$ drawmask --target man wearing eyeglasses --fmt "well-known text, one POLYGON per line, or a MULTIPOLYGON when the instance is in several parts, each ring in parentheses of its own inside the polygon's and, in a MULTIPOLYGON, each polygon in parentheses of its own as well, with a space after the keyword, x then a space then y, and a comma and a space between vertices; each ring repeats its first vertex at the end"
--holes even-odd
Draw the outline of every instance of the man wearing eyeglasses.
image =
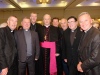
POLYGON ((79 26, 78 28, 78 25, 77 18, 73 16, 71 16, 66 20, 68 21, 68 25, 70 29, 68 33, 66 34, 64 34, 65 44, 64 43, 65 47, 66 53, 64 60, 64 61, 68 63, 69 71, 69 75, 78 75, 77 67, 78 61, 78 51, 77 53, 79 43, 80 41, 80 39, 82 35, 82 31, 81 31, 79 26))

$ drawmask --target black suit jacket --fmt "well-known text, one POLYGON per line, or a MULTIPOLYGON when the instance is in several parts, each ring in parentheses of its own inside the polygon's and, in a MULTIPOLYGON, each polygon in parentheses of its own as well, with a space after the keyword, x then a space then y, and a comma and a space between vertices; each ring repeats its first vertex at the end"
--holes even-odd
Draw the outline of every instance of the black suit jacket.
POLYGON ((3 28, 0 29, 0 69, 6 68, 6 67, 10 68, 14 60, 14 58, 16 54, 17 51, 16 48, 15 40, 13 34, 12 34, 10 29, 7 25, 7 27, 3 28))
POLYGON ((42 26, 41 24, 37 23, 34 24, 34 25, 31 23, 30 29, 34 31, 38 32, 39 30, 42 26))
POLYGON ((62 59, 66 57, 66 53, 65 44, 65 35, 66 37, 70 29, 68 27, 67 29, 63 31, 63 28, 61 31, 62 36, 61 37, 60 44, 60 48, 62 52, 62 59))
POLYGON ((34 24, 34 25, 31 23, 30 29, 37 32, 39 37, 40 40, 40 38, 41 30, 43 26, 41 24, 37 23, 34 24))
POLYGON ((80 60, 82 63, 81 68, 82 66, 83 71, 87 74, 85 75, 100 75, 100 34, 99 30, 95 29, 97 28, 91 27, 87 32, 85 35, 87 35, 85 37, 80 43, 78 50, 79 50, 80 60))
MULTIPOLYGON (((26 61, 27 53, 27 47, 24 34, 24 30, 22 29, 20 30, 18 30, 15 34, 15 35, 17 46, 18 51, 19 61, 24 62, 26 61)), ((38 34, 35 32, 31 30, 29 31, 31 31, 32 43, 32 53, 33 59, 34 61, 36 57, 37 60, 39 57, 40 50, 39 41, 38 34)))
POLYGON ((64 53, 66 53, 66 57, 63 58, 66 58, 68 60, 68 64, 71 64, 72 63, 76 66, 78 63, 78 48, 80 41, 80 39, 82 35, 82 30, 81 32, 79 27, 77 27, 77 31, 75 36, 74 39, 73 45, 71 45, 70 36, 70 34, 71 30, 68 30, 70 31, 66 34, 64 34, 65 44, 64 43, 66 52, 64 53))

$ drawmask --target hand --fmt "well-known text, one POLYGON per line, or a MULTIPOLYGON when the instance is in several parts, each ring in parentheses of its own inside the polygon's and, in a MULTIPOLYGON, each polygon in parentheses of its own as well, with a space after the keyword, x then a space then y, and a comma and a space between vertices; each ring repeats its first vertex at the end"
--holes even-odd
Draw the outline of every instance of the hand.
POLYGON ((3 70, 2 68, 2 71, 0 75, 7 75, 8 71, 8 68, 4 68, 3 70))
POLYGON ((79 62, 77 66, 77 70, 80 72, 84 72, 83 71, 81 66, 82 62, 79 62))
POLYGON ((64 60, 67 64, 67 59, 65 59, 64 60))
POLYGON ((54 55, 58 56, 61 54, 57 53, 54 55))

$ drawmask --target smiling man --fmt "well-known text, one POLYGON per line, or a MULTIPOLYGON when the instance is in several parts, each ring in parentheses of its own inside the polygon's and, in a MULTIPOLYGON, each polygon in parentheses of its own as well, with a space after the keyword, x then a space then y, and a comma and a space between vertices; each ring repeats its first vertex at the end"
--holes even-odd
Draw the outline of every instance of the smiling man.
POLYGON ((37 32, 34 31, 30 29, 30 19, 26 17, 25 18, 24 17, 21 23, 21 24, 23 28, 19 30, 15 33, 15 36, 17 45, 18 53, 19 60, 18 64, 19 62, 18 67, 18 73, 19 71, 18 75, 25 75, 26 73, 26 67, 28 69, 28 73, 30 73, 27 75, 35 75, 35 60, 38 60, 39 56, 40 48, 39 44, 39 40, 37 32))
POLYGON ((68 21, 68 25, 70 29, 67 34, 64 34, 65 44, 64 43, 65 47, 66 52, 65 50, 66 55, 64 56, 66 56, 64 60, 64 61, 68 63, 69 71, 69 75, 78 75, 79 73, 77 69, 78 59, 78 48, 81 36, 82 36, 82 31, 81 31, 79 26, 78 28, 78 22, 76 17, 72 16, 71 16, 66 20, 68 21))
POLYGON ((2 70, 0 75, 17 75, 17 61, 16 56, 17 54, 15 53, 17 53, 15 41, 14 37, 13 33, 14 35, 14 31, 17 25, 17 18, 14 16, 10 16, 7 21, 7 27, 5 27, 0 29, 0 70, 2 70), (16 59, 16 63, 15 61, 16 59))
POLYGON ((83 12, 79 15, 79 19, 78 17, 80 25, 82 29, 83 29, 85 33, 80 43, 79 47, 78 51, 79 49, 79 55, 80 57, 79 58, 80 60, 78 65, 77 66, 78 71, 85 73, 85 75, 100 75, 100 34, 99 30, 95 29, 97 28, 92 27, 92 20, 90 14, 87 12, 83 12))

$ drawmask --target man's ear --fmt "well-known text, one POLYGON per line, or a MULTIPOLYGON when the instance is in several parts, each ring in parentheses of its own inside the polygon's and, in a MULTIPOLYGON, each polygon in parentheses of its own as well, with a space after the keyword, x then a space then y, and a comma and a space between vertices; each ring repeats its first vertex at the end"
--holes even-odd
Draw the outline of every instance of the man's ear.
POLYGON ((93 23, 94 19, 91 19, 91 25, 93 23))

